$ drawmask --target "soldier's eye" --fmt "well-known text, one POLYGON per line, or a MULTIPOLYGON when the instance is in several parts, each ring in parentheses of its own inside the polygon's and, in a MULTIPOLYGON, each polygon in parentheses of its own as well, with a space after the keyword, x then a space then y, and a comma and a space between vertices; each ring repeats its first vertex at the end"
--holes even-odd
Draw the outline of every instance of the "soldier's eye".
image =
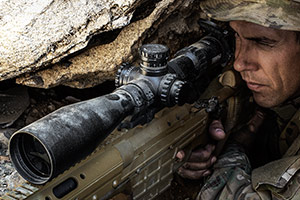
POLYGON ((275 43, 273 41, 267 40, 257 40, 259 41, 255 41, 260 45, 261 45, 269 47, 274 47, 275 43))
POLYGON ((247 39, 256 43, 259 45, 269 47, 274 47, 276 45, 277 41, 264 37, 255 37, 251 38, 247 38, 247 39))

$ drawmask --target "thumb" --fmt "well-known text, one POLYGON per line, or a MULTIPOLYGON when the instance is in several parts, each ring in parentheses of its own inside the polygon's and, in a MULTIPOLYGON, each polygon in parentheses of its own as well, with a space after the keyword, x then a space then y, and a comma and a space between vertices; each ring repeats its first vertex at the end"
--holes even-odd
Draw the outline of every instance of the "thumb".
POLYGON ((177 157, 180 162, 184 159, 185 155, 184 151, 181 150, 177 152, 176 157, 176 159, 177 157))
POLYGON ((224 131, 224 128, 221 121, 219 120, 213 120, 209 127, 209 132, 212 138, 216 140, 220 140, 224 139, 226 135, 224 131))

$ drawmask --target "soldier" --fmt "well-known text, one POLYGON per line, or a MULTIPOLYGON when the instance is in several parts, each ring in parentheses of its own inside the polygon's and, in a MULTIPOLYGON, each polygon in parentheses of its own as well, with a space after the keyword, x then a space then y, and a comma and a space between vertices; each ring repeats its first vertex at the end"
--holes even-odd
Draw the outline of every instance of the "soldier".
MULTIPOLYGON (((218 20, 230 22, 230 26, 235 32, 236 41, 234 69, 238 71, 252 93, 254 100, 261 108, 257 110, 251 120, 240 130, 232 134, 226 147, 218 159, 213 155, 214 145, 208 145, 203 149, 195 150, 188 161, 179 169, 178 173, 185 178, 196 179, 210 175, 196 198, 206 200, 217 199, 300 199, 300 157, 299 153, 300 145, 300 136, 299 132, 300 124, 300 0, 207 0, 200 3, 201 7, 208 17, 218 20)), ((209 129, 213 139, 222 140, 225 136, 221 122, 215 119, 209 129)), ((185 156, 182 151, 176 155, 180 160, 185 156)))

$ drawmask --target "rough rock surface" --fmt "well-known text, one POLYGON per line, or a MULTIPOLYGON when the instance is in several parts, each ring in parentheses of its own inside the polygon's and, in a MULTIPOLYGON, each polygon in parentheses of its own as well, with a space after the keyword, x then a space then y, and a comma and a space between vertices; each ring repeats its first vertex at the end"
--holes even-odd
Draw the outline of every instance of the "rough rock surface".
POLYGON ((75 0, 70 1, 50 0, 20 0, 16 1, 4 0, 0 2, 0 69, 0 80, 11 78, 23 73, 38 69, 42 66, 57 62, 62 58, 85 47, 92 36, 99 33, 112 30, 123 27, 129 23, 136 4, 137 0, 75 0))
MULTIPOLYGON (((135 10, 132 22, 122 29, 116 30, 98 35, 91 40, 89 48, 84 49, 74 55, 70 55, 61 62, 57 63, 35 73, 28 73, 17 78, 17 83, 27 85, 33 87, 47 88, 59 85, 65 85, 78 88, 85 88, 95 86, 107 80, 113 79, 117 67, 124 61, 130 62, 135 60, 137 56, 137 50, 140 45, 144 43, 154 43, 154 42, 166 44, 174 51, 186 44, 190 41, 200 37, 199 28, 197 21, 201 14, 199 10, 198 1, 194 0, 157 0, 155 1, 147 1, 135 10), (189 38, 185 37, 190 34, 189 38)), ((64 56, 71 52, 69 51, 64 53, 64 56)), ((52 62, 59 60, 55 58, 52 62)))

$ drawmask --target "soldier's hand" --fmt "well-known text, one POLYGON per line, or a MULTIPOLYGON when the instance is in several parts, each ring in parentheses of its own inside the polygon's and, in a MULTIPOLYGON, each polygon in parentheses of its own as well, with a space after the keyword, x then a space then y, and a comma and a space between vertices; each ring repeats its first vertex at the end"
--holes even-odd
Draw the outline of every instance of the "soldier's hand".
MULTIPOLYGON (((190 157, 187 162, 183 164, 183 166, 178 169, 178 174, 184 178, 193 179, 193 180, 202 178, 211 174, 211 172, 210 168, 216 161, 217 160, 213 153, 215 149, 215 145, 211 144, 207 144, 205 147, 199 148, 194 149, 190 157)), ((221 140, 225 138, 225 134, 224 129, 222 124, 220 120, 215 120, 210 124, 209 131, 209 132, 212 138, 217 141, 221 140)), ((184 159, 185 155, 184 151, 179 151, 176 156, 181 162, 184 159)))

